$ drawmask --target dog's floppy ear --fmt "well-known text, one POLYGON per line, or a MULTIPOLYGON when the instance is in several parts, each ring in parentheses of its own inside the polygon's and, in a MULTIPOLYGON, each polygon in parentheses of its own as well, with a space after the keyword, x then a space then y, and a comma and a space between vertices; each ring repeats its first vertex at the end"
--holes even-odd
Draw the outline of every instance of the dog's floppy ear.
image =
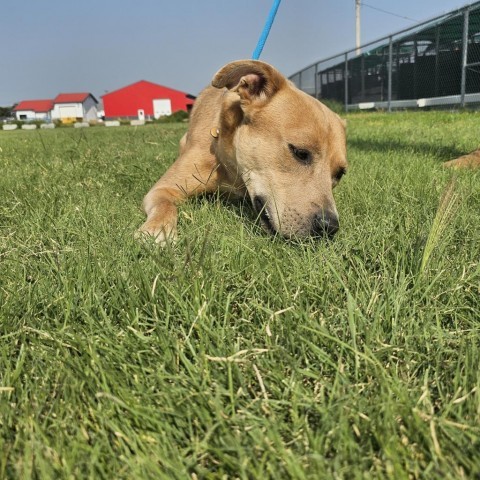
POLYGON ((243 104, 249 104, 256 101, 267 101, 273 96, 287 83, 285 77, 269 64, 260 61, 252 60, 241 60, 227 64, 216 73, 212 81, 212 86, 219 88, 226 88, 237 93, 240 97, 243 104))

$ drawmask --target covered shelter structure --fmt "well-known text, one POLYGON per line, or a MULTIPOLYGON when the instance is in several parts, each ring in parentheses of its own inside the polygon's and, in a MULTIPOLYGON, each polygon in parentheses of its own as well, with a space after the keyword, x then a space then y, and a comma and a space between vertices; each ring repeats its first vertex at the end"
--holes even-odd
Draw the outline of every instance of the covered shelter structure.
POLYGON ((316 97, 344 103, 346 109, 365 108, 383 108, 387 109, 430 106, 480 104, 480 0, 469 5, 362 46, 363 53, 357 55, 353 49, 336 56, 317 62, 289 77, 299 88, 316 97))

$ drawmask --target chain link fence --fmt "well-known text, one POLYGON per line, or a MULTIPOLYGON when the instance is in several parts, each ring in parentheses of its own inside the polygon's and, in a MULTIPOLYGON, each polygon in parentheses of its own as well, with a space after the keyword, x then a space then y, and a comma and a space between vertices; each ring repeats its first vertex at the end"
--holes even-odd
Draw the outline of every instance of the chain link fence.
POLYGON ((480 104, 480 0, 459 9, 362 46, 362 53, 357 55, 354 49, 320 61, 294 74, 290 78, 300 89, 317 98, 343 103, 346 110, 359 109, 382 109, 454 106, 479 108, 480 104))

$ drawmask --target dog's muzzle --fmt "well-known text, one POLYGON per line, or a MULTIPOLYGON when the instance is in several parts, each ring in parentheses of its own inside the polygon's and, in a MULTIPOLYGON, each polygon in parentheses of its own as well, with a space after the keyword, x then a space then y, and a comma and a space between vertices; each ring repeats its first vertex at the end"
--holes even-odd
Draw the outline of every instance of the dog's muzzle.
MULTIPOLYGON (((293 235, 297 234, 301 236, 308 235, 315 237, 333 237, 339 228, 339 221, 336 213, 327 210, 316 212, 309 222, 306 222, 305 227, 306 227, 295 233, 296 229, 292 229, 293 235)), ((260 196, 255 196, 253 199, 253 205, 256 212, 266 230, 273 234, 277 232, 271 217, 264 197, 260 196)), ((284 233, 285 236, 291 236, 289 235, 284 233)))

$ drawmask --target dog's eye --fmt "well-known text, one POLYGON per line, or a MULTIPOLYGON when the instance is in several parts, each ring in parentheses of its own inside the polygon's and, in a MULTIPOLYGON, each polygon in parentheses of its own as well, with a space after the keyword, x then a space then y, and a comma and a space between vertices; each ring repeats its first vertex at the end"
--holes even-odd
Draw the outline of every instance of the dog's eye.
POLYGON ((311 152, 305 149, 298 148, 291 144, 289 144, 289 148, 291 152, 294 156, 296 160, 303 164, 308 165, 312 163, 312 157, 311 152))
POLYGON ((344 167, 342 167, 338 169, 335 174, 334 177, 335 182, 339 182, 341 179, 346 173, 346 168, 344 167))

